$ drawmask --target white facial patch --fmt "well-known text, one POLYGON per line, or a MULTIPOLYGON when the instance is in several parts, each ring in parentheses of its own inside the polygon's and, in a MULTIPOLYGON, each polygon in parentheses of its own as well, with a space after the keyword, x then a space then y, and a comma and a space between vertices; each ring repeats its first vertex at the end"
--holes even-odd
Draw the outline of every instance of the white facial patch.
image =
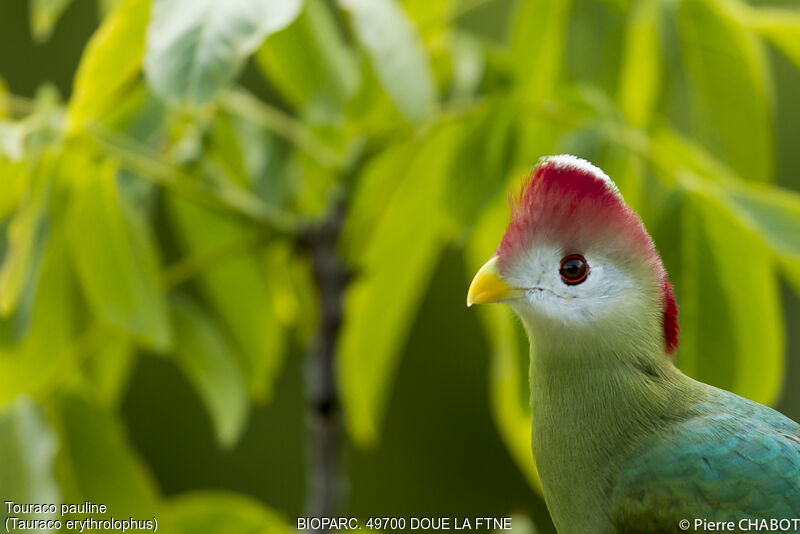
POLYGON ((525 289, 525 297, 509 302, 518 313, 540 323, 549 322, 566 326, 584 326, 600 322, 615 315, 635 313, 646 305, 642 291, 644 273, 636 272, 631 265, 621 264, 597 252, 587 251, 565 251, 553 246, 534 245, 512 263, 503 267, 502 278, 512 287, 525 289), (566 284, 559 272, 561 261, 566 255, 580 252, 588 263, 589 272, 585 280, 577 284, 566 284))

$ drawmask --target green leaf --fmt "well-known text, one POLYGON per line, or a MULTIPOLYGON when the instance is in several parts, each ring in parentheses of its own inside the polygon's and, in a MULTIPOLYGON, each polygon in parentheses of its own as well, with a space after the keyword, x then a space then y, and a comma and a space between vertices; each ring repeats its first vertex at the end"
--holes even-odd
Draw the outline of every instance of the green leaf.
POLYGON ((713 194, 746 226, 759 234, 779 260, 790 281, 800 288, 800 194, 784 189, 746 182, 695 143, 668 130, 660 130, 652 137, 651 154, 658 167, 664 169, 671 180, 677 178, 691 188, 700 176, 707 187, 713 188, 713 194))
POLYGON ((209 159, 213 161, 213 165, 222 170, 226 178, 234 183, 239 187, 248 188, 252 185, 250 176, 245 168, 242 146, 235 130, 234 118, 221 114, 207 133, 209 139, 208 146, 205 151, 209 159))
POLYGON ((728 12, 723 9, 720 1, 687 0, 680 3, 679 18, 682 53, 693 96, 693 125, 697 136, 704 145, 745 179, 757 181, 771 181, 774 177, 774 149, 771 101, 771 78, 766 63, 764 46, 728 12))
POLYGON ((49 183, 47 174, 54 168, 49 162, 40 164, 35 174, 30 180, 29 188, 8 225, 6 252, 0 264, 0 318, 7 318, 15 311, 20 300, 24 298, 26 293, 34 292, 45 244, 47 240, 47 212, 49 196, 49 183))
POLYGON ((745 4, 731 2, 741 23, 753 30, 773 44, 778 49, 800 69, 800 11, 795 10, 764 7, 751 7, 745 4))
POLYGON ((0 220, 1 220, 13 214, 21 204, 22 199, 29 187, 29 183, 31 179, 31 174, 28 168, 28 163, 24 161, 16 162, 8 161, 0 157, 0 174, 3 178, 0 182, 0 220))
POLYGON ((6 118, 10 113, 10 101, 9 97, 10 93, 7 84, 2 76, 0 76, 0 118, 6 118))
MULTIPOLYGON (((516 158, 516 144, 519 127, 519 108, 515 105, 498 105, 473 117, 462 126, 466 131, 448 181, 443 207, 451 217, 454 234, 458 236, 468 234, 481 209, 491 199, 504 188, 510 169, 516 158)), ((524 170, 516 176, 524 174, 524 170)))
POLYGON ((340 345, 340 378, 343 403, 353 438, 359 444, 370 445, 375 443, 405 338, 443 247, 443 235, 447 220, 442 207, 447 175, 462 131, 457 125, 449 124, 441 127, 423 143, 390 200, 374 198, 385 209, 368 241, 362 244, 362 254, 356 261, 355 267, 359 275, 348 291, 345 308, 345 316, 340 345))
POLYGON ((679 366, 693 378, 730 390, 761 403, 770 404, 777 400, 782 385, 784 348, 782 315, 778 287, 772 255, 759 236, 740 222, 713 194, 699 188, 688 192, 682 211, 682 285, 679 289, 681 317, 681 345, 677 355, 679 366))
POLYGON ((147 151, 144 147, 156 145, 162 141, 166 125, 169 119, 165 103, 150 91, 146 84, 137 83, 124 93, 115 104, 113 108, 104 113, 101 118, 103 128, 92 132, 96 139, 105 138, 99 142, 108 142, 109 137, 115 138, 128 144, 129 155, 131 149, 135 152, 143 153, 147 151))
POLYGON ((276 297, 276 308, 278 317, 282 317, 285 322, 293 325, 295 338, 301 346, 307 346, 316 331, 318 320, 318 308, 319 304, 317 291, 310 259, 303 256, 292 255, 289 248, 282 250, 278 247, 267 261, 273 265, 269 268, 279 282, 276 297))
POLYGON ((205 159, 204 164, 220 177, 224 177, 223 182, 228 181, 235 183, 235 187, 250 189, 268 204, 275 206, 284 206, 294 185, 283 179, 278 180, 274 177, 283 171, 284 159, 284 148, 281 142, 265 128, 243 117, 237 116, 219 115, 208 133, 208 141, 204 146, 205 159))
POLYGON ((398 109, 408 121, 419 123, 430 117, 436 105, 437 95, 429 57, 411 22, 398 3, 394 0, 338 0, 341 7, 350 14, 353 32, 369 56, 372 66, 385 91, 398 109))
POLYGON ((82 520, 90 516, 97 520, 114 518, 125 519, 152 520, 158 513, 157 506, 158 496, 155 484, 145 465, 128 443, 118 422, 106 411, 77 395, 60 397, 54 404, 53 411, 63 443, 57 459, 64 495, 64 503, 81 503, 85 500, 105 504, 107 508, 107 514, 80 514, 72 518, 82 520))
MULTIPOLYGON (((211 264, 203 270, 199 278, 199 285, 204 297, 211 303, 216 315, 235 340, 242 358, 240 362, 251 396, 260 402, 271 398, 273 385, 280 371, 284 355, 284 331, 276 313, 275 293, 270 273, 265 269, 257 250, 247 250, 214 258, 211 264)), ((168 212, 172 223, 185 249, 191 253, 209 257, 209 252, 222 249, 251 231, 249 227, 234 217, 203 207, 194 202, 170 195, 168 199, 168 212)))
POLYGON ((33 40, 37 43, 43 43, 49 39, 59 19, 63 13, 70 4, 72 0, 32 0, 30 3, 30 23, 33 40))
POLYGON ((101 19, 105 18, 116 9, 123 0, 96 0, 97 6, 97 10, 98 14, 101 19))
POLYGON ((307 0, 299 17, 285 29, 268 37, 255 56, 259 67, 287 100, 299 110, 307 107, 326 108, 336 111, 353 96, 358 85, 360 73, 353 52, 344 41, 330 8, 323 0, 307 0))
POLYGON ((411 141, 390 146, 369 161, 360 175, 350 202, 341 240, 345 258, 350 262, 355 262, 362 256, 365 244, 370 241, 379 221, 385 212, 385 206, 391 203, 419 149, 418 143, 411 141))
POLYGON ((800 259, 800 194, 795 192, 776 188, 769 189, 743 188, 727 188, 722 193, 740 210, 739 214, 747 216, 754 227, 777 254, 800 259))
POLYGON ((572 9, 572 0, 553 1, 549 0, 524 0, 519 2, 513 15, 511 53, 509 59, 516 79, 515 90, 521 100, 518 140, 519 153, 517 162, 526 165, 532 165, 544 154, 552 153, 555 148, 555 141, 567 125, 548 119, 542 112, 543 106, 561 96, 560 86, 564 69, 567 31, 572 9))
POLYGON ((661 88, 662 70, 659 29, 660 19, 660 0, 644 0, 636 3, 628 17, 625 41, 625 48, 622 60, 618 94, 619 106, 630 124, 635 127, 644 128, 650 123, 661 88))
POLYGON ((467 32, 454 32, 452 39, 452 77, 449 84, 449 98, 455 101, 462 100, 467 102, 477 97, 481 91, 481 87, 486 71, 486 54, 481 40, 467 32))
MULTIPOLYGON (((431 27, 421 27, 422 33, 435 32, 440 27, 452 22, 464 13, 457 9, 455 0, 440 0, 435 2, 431 2, 426 0, 402 0, 403 8, 413 22, 418 25, 423 26, 427 25, 431 27)), ((467 13, 472 7, 480 7, 466 4, 467 13)))
POLYGON ((408 119, 401 112, 393 100, 392 96, 388 94, 371 63, 363 58, 360 63, 361 83, 355 96, 348 103, 345 110, 347 131, 352 135, 358 136, 352 140, 357 143, 367 138, 381 138, 386 132, 401 128, 408 128, 408 119))
POLYGON ((230 448, 236 443, 245 427, 249 408, 245 384, 235 357, 222 334, 201 307, 187 298, 174 298, 173 308, 176 338, 175 357, 178 365, 193 386, 204 403, 214 425, 218 442, 225 448, 230 448))
POLYGON ((628 205, 641 217, 646 220, 648 214, 644 211, 647 207, 645 187, 647 182, 647 168, 646 159, 639 154, 624 147, 612 144, 608 148, 600 165, 615 182, 628 205))
POLYGON ((169 500, 164 506, 162 515, 169 531, 174 534, 216 534, 222 532, 229 534, 289 534, 294 531, 278 513, 264 506, 250 497, 229 492, 213 491, 186 493, 169 500))
POLYGON ((160 351, 167 349, 172 341, 164 294, 160 285, 159 260, 153 238, 142 215, 127 205, 119 187, 116 167, 112 162, 98 166, 87 160, 75 160, 74 165, 73 187, 68 224, 72 256, 80 282, 89 303, 96 313, 112 324, 122 328, 154 349, 160 351))
POLYGON ((735 211, 739 219, 758 232, 779 259, 784 271, 798 292, 800 292, 800 194, 787 190, 759 188, 726 188, 719 193, 735 211))
MULTIPOLYGON (((0 486, 3 490, 3 500, 23 504, 35 503, 60 504, 61 492, 55 477, 54 462, 58 445, 58 439, 49 423, 32 400, 26 397, 21 397, 3 407, 0 415, 0 486)), ((8 514, 7 505, 3 504, 0 514, 0 522, 5 528, 7 516, 15 516, 24 519, 58 519, 56 514, 8 514)))
POLYGON ((62 383, 66 375, 75 368, 76 353, 70 349, 82 323, 84 311, 80 304, 77 285, 70 265, 64 225, 59 218, 53 221, 42 261, 42 265, 35 292, 26 292, 26 298, 32 298, 31 302, 23 302, 10 318, 0 320, 0 405, 24 392, 36 395, 47 393, 56 385, 62 383))
POLYGON ((91 121, 100 120, 117 105, 126 91, 134 85, 139 75, 145 46, 145 33, 150 14, 150 0, 123 0, 111 15, 103 21, 100 27, 91 38, 84 52, 74 80, 72 96, 69 103, 67 131, 75 132, 91 121))
MULTIPOLYGON (((491 348, 490 400, 493 417, 504 443, 515 462, 533 488, 541 492, 539 477, 531 451, 531 423, 530 388, 527 371, 529 364, 528 345, 513 312, 507 306, 485 306, 474 309, 479 315, 491 348)), ((491 257, 505 230, 509 220, 508 206, 505 195, 496 195, 490 206, 482 212, 465 251, 470 278, 491 257)))
POLYGON ((122 400, 136 361, 135 349, 129 337, 122 332, 115 330, 111 332, 104 332, 96 350, 87 363, 87 382, 84 387, 93 392, 101 405, 111 408, 116 408, 122 400))
POLYGON ((738 177, 735 172, 717 159, 702 147, 697 141, 679 134, 669 129, 659 129, 651 135, 650 156, 656 164, 656 168, 664 169, 666 173, 665 178, 673 180, 679 179, 684 175, 696 175, 701 177, 709 183, 724 181, 735 183, 743 182, 742 178, 738 177))
POLYGON ((238 74, 247 58, 258 49, 268 35, 284 28, 296 18, 302 5, 302 0, 234 0, 222 2, 215 0, 154 0, 152 18, 148 28, 145 58, 145 73, 155 92, 170 102, 178 104, 198 105, 210 100, 238 74))
POLYGON ((514 22, 512 37, 512 62, 515 68, 519 91, 532 100, 537 101, 552 97, 562 71, 567 28, 572 5, 570 0, 555 1, 547 0, 527 0, 520 2, 513 18, 514 22))
POLYGON ((800 293, 800 259, 788 259, 780 258, 779 263, 786 278, 793 288, 795 292, 800 293))

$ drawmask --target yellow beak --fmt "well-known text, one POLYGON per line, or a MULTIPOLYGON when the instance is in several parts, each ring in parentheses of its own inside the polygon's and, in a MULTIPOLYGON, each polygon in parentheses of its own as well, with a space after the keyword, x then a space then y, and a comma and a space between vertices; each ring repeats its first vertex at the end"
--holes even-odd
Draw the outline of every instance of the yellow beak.
POLYGON ((494 302, 508 298, 516 297, 518 292, 506 284, 498 275, 496 266, 497 256, 494 256, 482 266, 473 279, 468 291, 467 300, 467 305, 489 303, 494 302))

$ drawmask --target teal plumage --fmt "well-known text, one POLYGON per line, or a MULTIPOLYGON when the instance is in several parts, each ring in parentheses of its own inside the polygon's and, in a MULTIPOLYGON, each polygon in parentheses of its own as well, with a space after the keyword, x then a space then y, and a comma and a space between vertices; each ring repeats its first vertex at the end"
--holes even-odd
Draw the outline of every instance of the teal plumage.
POLYGON ((610 504, 611 520, 618 532, 680 532, 679 523, 682 519, 738 522, 744 519, 785 519, 800 518, 800 425, 771 409, 725 391, 708 387, 709 398, 692 405, 686 419, 667 424, 648 439, 644 439, 622 463, 625 467, 611 492, 610 504))

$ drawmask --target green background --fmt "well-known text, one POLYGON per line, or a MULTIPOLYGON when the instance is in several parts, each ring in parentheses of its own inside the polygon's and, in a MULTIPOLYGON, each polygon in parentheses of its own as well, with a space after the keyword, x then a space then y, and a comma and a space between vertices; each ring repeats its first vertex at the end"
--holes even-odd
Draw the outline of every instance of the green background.
POLYGON ((683 328, 677 363, 690 375, 776 407, 797 421, 800 414, 800 241, 800 5, 794 1, 662 0, 286 1, 291 16, 261 28, 232 3, 155 0, 2 0, 0 4, 0 486, 0 497, 21 502, 103 502, 118 516, 158 517, 168 532, 280 532, 306 512, 308 411, 305 377, 319 306, 306 252, 297 243, 296 231, 323 218, 336 199, 345 199, 347 212, 337 251, 355 275, 348 287, 337 361, 344 414, 342 515, 361 517, 514 516, 515 531, 553 532, 528 454, 526 343, 516 321, 502 308, 467 309, 463 304, 470 277, 492 253, 507 220, 506 197, 539 156, 569 151, 606 169, 653 234, 677 292, 683 328), (225 47, 232 42, 242 46, 238 56, 225 47))

